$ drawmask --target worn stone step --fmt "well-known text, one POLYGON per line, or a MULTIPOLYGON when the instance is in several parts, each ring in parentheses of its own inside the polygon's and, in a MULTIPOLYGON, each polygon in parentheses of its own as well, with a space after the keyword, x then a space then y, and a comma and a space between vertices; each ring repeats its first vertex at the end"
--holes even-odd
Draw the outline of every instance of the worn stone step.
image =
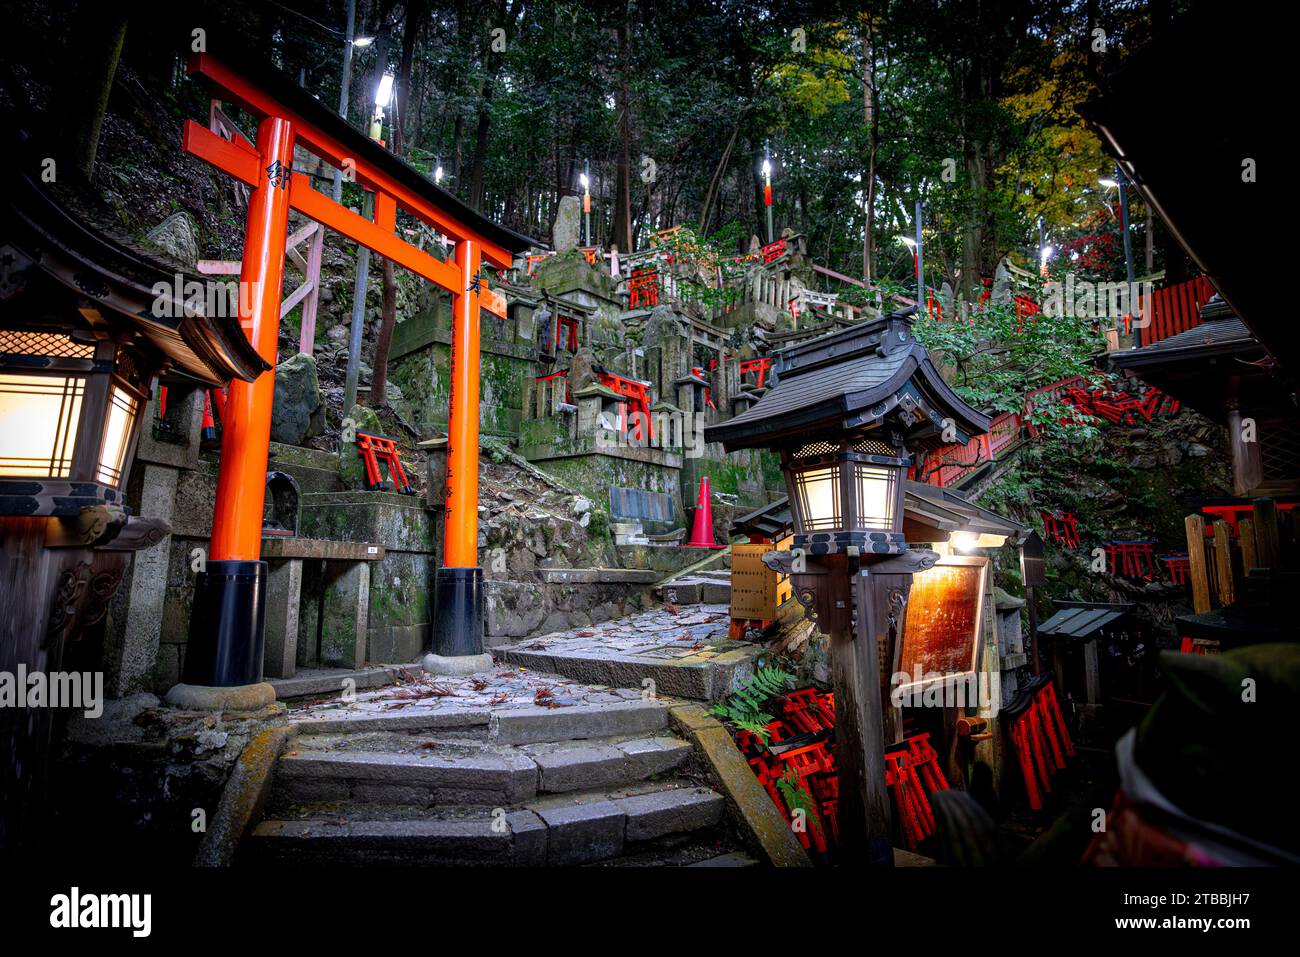
POLYGON ((501 743, 516 744, 529 744, 579 739, 653 733, 668 727, 667 705, 654 701, 630 701, 607 704, 584 705, 562 708, 536 707, 494 712, 491 719, 491 737, 501 743))
POLYGON ((762 646, 737 643, 735 648, 721 653, 704 652, 686 657, 656 660, 641 656, 610 653, 586 653, 562 648, 533 650, 529 641, 492 648, 492 655, 500 662, 564 676, 573 680, 622 688, 644 689, 649 678, 658 694, 704 701, 718 700, 731 692, 754 672, 754 660, 766 650, 762 646))
POLYGON ((707 830, 720 825, 724 811, 723 797, 705 788, 686 786, 650 790, 623 796, 588 793, 569 801, 551 800, 520 808, 482 809, 412 818, 392 815, 376 818, 356 817, 365 811, 353 805, 344 813, 314 818, 265 820, 255 828, 242 861, 402 863, 431 865, 570 866, 617 858, 627 850, 637 853, 666 836, 707 830))
POLYGON ((614 786, 668 772, 681 764, 693 750, 688 742, 674 737, 652 737, 605 743, 598 741, 548 743, 522 746, 521 750, 536 763, 539 771, 538 793, 555 793, 614 786))
POLYGON ((288 800, 351 801, 407 804, 503 806, 515 805, 537 794, 538 766, 522 752, 446 745, 433 749, 410 752, 368 751, 327 752, 306 749, 284 754, 276 768, 275 791, 288 800))
POLYGON ((691 867, 750 867, 759 865, 759 861, 742 852, 730 852, 687 865, 691 867))
POLYGON ((337 695, 387 686, 398 682, 401 677, 416 678, 423 674, 419 665, 388 665, 360 669, 330 668, 302 669, 292 678, 278 678, 268 679, 276 692, 277 700, 307 697, 337 695))
POLYGON ((465 739, 429 738, 391 733, 377 733, 348 738, 329 736, 302 739, 298 747, 281 758, 275 781, 275 800, 278 807, 297 802, 359 802, 431 807, 445 804, 507 806, 543 794, 616 787, 664 774, 678 767, 692 753, 689 742, 670 736, 597 739, 525 745, 518 749, 465 739))
POLYGON ((458 819, 428 818, 413 820, 271 820, 260 823, 253 832, 248 857, 257 862, 276 861, 295 863, 338 862, 440 866, 543 866, 546 862, 546 829, 534 813, 516 810, 498 815, 458 819))

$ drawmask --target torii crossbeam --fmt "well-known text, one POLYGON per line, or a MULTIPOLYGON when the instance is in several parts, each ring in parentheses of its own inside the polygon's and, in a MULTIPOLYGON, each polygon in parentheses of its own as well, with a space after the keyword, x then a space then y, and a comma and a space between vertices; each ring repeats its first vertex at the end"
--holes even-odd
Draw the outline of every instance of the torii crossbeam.
POLYGON ((384 149, 275 70, 265 67, 234 67, 206 52, 192 56, 188 72, 203 77, 220 97, 234 102, 259 119, 256 146, 226 140, 191 120, 184 125, 183 149, 250 186, 239 301, 242 323, 255 349, 272 368, 251 383, 235 380, 229 390, 209 559, 197 585, 184 676, 185 683, 223 687, 257 683, 262 675, 266 566, 260 559, 265 482, 289 210, 294 209, 421 276, 451 294, 453 323, 443 562, 435 578, 432 648, 440 656, 482 653, 482 571, 477 562, 480 324, 481 264, 508 269, 513 253, 525 251, 533 242, 484 218, 384 149), (313 189, 307 176, 291 172, 295 145, 354 175, 355 181, 374 193, 374 220, 360 216, 313 189), (443 262, 399 238, 395 223, 399 208, 452 240, 455 259, 443 262))

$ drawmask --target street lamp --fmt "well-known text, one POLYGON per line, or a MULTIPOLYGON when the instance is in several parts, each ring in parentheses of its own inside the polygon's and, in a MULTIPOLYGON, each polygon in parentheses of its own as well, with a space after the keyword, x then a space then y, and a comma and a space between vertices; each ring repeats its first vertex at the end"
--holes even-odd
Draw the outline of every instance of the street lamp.
MULTIPOLYGON (((362 244, 358 245, 347 362, 345 370, 344 409, 350 409, 356 404, 364 320, 364 306, 367 292, 370 258, 370 248, 362 244)), ((382 134, 384 111, 391 100, 395 78, 391 73, 385 73, 381 78, 374 97, 374 110, 369 134, 371 139, 382 144, 382 134)), ((363 200, 363 211, 367 219, 372 218, 374 213, 374 198, 372 192, 366 191, 363 200)))
POLYGON ((376 91, 374 102, 375 106, 370 133, 371 138, 377 142, 382 141, 382 129, 384 112, 391 100, 395 79, 394 74, 386 73, 382 76, 376 91))
MULTIPOLYGON (((1117 163, 1114 178, 1102 178, 1097 182, 1105 187, 1117 189, 1120 209, 1120 218, 1128 288, 1125 302, 1134 302, 1136 292, 1135 275, 1129 224, 1129 216, 1125 180, 1121 169, 1117 163)), ((1130 324, 1131 316, 1125 316, 1126 322, 1125 336, 1131 334, 1130 324)))
POLYGON ((769 156, 765 156, 762 165, 762 170, 764 177, 764 201, 766 214, 767 240, 769 244, 775 241, 773 215, 773 198, 771 180, 772 165, 769 156))
POLYGON ((584 170, 580 175, 580 183, 583 189, 584 235, 584 245, 588 246, 592 245, 591 226, 591 203, 590 190, 589 165, 585 162, 584 170))
POLYGON ((371 45, 374 41, 374 37, 366 36, 358 37, 352 40, 352 45, 358 48, 365 48, 371 45))
POLYGON ((949 440, 964 443, 987 430, 990 419, 967 406, 944 382, 910 328, 917 311, 914 307, 788 348, 776 357, 777 383, 746 411, 705 430, 705 442, 721 442, 727 451, 762 447, 779 452, 790 501, 794 536, 791 550, 767 552, 763 563, 791 577, 795 595, 830 641, 836 715, 836 758, 840 771, 840 837, 850 863, 892 864, 890 810, 885 781, 883 688, 895 649, 901 647, 904 613, 913 574, 933 566, 940 556, 934 551, 909 549, 904 530, 903 488, 913 449, 949 440), (951 425, 958 435, 945 435, 951 425))

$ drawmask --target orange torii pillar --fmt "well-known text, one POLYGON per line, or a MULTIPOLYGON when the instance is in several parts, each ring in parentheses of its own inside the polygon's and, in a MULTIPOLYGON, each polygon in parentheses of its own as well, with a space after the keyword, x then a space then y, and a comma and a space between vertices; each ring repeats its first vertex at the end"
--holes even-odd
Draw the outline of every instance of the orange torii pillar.
POLYGON ((452 335, 450 365, 450 398, 445 495, 444 562, 435 573, 432 633, 432 654, 444 658, 483 654, 483 571, 477 561, 480 368, 480 250, 472 240, 457 241, 454 256, 460 277, 459 290, 452 293, 452 335))
MULTIPOLYGON (((184 680, 187 685, 232 686, 261 681, 266 567, 260 560, 261 527, 288 216, 290 208, 393 261, 451 294, 454 322, 443 567, 435 573, 431 645, 436 657, 483 656, 483 573, 477 562, 477 520, 481 262, 502 270, 532 242, 464 209, 451 197, 402 165, 300 89, 273 74, 261 75, 257 82, 206 52, 191 57, 189 70, 261 121, 256 146, 238 138, 230 142, 191 120, 184 124, 183 149, 251 187, 241 279, 254 294, 241 320, 269 369, 252 384, 233 383, 228 402, 211 553, 197 585, 184 680), (295 145, 339 168, 355 169, 356 181, 375 195, 373 218, 361 216, 313 189, 309 178, 290 169, 295 145), (455 262, 440 260, 398 236, 399 208, 454 241, 455 262)), ((484 662, 439 662, 452 670, 484 662)))
POLYGON ((259 123, 256 146, 262 174, 250 192, 241 273, 240 320, 257 352, 271 367, 251 383, 233 379, 227 399, 211 544, 206 566, 197 579, 184 672, 186 684, 226 687, 258 683, 262 679, 267 566, 260 558, 262 524, 287 232, 290 204, 289 191, 295 132, 288 120, 268 116, 259 123))

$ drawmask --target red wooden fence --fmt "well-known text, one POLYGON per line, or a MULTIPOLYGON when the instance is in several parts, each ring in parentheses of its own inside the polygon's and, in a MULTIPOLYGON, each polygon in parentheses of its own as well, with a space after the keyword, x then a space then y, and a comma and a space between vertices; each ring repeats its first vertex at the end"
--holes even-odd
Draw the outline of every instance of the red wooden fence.
POLYGON ((1139 330, 1141 346, 1146 346, 1201 324, 1199 309, 1208 301, 1215 291, 1209 280, 1202 276, 1156 290, 1142 302, 1142 314, 1147 320, 1147 324, 1139 330))

